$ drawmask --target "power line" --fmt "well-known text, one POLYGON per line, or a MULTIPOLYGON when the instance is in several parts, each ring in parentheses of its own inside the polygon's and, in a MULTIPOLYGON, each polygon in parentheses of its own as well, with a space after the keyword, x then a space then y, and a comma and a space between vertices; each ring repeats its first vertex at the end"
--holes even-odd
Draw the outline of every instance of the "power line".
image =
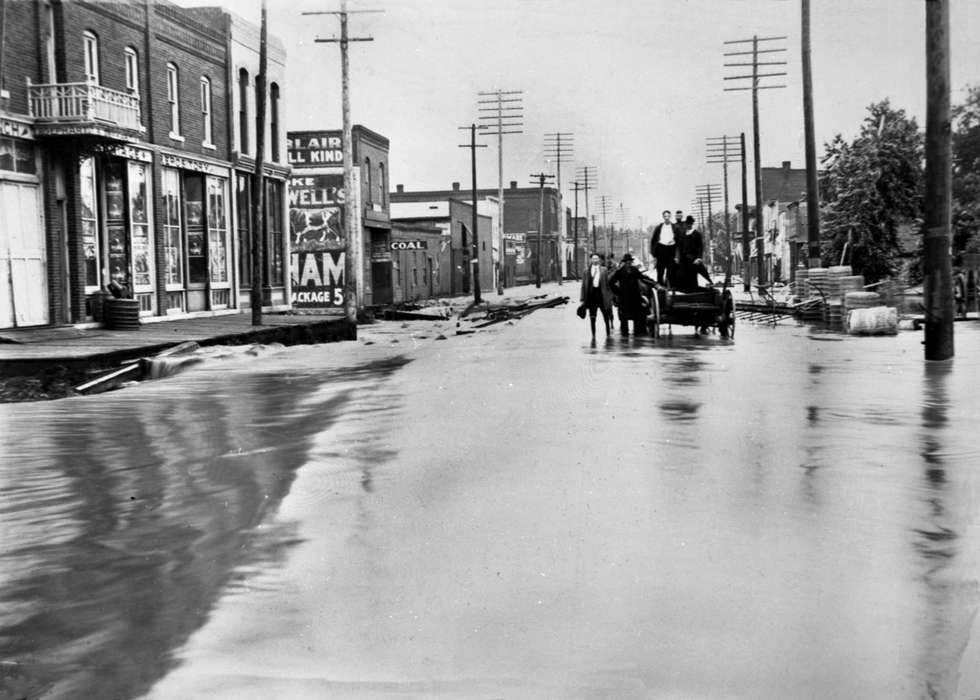
POLYGON ((540 289, 541 283, 541 267, 542 263, 541 254, 541 244, 543 235, 544 221, 544 213, 543 192, 546 179, 554 179, 554 175, 542 173, 530 174, 530 177, 535 178, 539 187, 539 222, 537 235, 536 266, 536 287, 540 289))

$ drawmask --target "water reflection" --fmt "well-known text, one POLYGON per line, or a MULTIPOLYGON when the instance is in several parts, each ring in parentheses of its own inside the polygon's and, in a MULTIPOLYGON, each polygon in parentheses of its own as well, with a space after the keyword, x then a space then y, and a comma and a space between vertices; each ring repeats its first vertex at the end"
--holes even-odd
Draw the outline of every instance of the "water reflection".
POLYGON ((966 575, 959 561, 961 553, 960 533, 975 517, 975 511, 959 509, 955 495, 949 491, 956 487, 947 471, 957 465, 948 463, 948 446, 952 441, 950 433, 948 384, 954 365, 950 362, 926 362, 923 377, 923 401, 921 413, 920 452, 924 471, 922 496, 923 524, 912 529, 912 546, 920 558, 921 579, 924 589, 921 633, 923 637, 918 667, 923 698, 950 698, 956 696, 961 664, 980 599, 980 588, 976 579, 966 575))
MULTIPOLYGON (((0 689, 12 696, 58 698, 123 698, 142 694, 174 664, 172 653, 201 625, 224 588, 245 585, 251 572, 279 561, 299 540, 291 523, 259 527, 286 496, 299 468, 306 463, 313 437, 330 427, 352 403, 353 389, 338 382, 380 381, 408 361, 400 358, 326 374, 304 369, 284 373, 220 372, 192 379, 190 387, 180 378, 108 395, 26 406, 3 417, 0 511, 4 539, 0 559, 0 644, 4 651, 0 689)), ((359 478, 365 491, 373 489, 370 471, 366 467, 359 478)))

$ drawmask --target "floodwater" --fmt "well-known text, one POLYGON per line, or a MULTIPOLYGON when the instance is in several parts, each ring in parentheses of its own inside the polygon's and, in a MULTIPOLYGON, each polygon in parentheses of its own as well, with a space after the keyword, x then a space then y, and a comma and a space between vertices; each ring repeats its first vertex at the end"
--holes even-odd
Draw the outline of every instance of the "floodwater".
POLYGON ((980 481, 979 326, 959 322, 953 362, 925 363, 919 332, 884 338, 850 338, 799 327, 738 326, 735 341, 688 336, 588 341, 586 325, 567 307, 539 311, 515 324, 445 340, 378 335, 376 341, 270 350, 258 357, 209 358, 176 376, 99 396, 0 407, 0 697, 87 698, 710 698, 980 698, 980 481))

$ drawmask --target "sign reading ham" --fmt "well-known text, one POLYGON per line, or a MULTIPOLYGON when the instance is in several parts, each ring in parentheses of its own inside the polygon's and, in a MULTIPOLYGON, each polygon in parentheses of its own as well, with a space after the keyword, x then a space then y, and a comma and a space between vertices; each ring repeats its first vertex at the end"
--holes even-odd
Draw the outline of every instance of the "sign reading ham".
POLYGON ((344 194, 342 173, 321 173, 312 174, 296 174, 289 182, 289 213, 291 248, 292 306, 297 309, 318 309, 343 306, 344 302, 344 270, 346 242, 343 223, 343 208, 344 194))

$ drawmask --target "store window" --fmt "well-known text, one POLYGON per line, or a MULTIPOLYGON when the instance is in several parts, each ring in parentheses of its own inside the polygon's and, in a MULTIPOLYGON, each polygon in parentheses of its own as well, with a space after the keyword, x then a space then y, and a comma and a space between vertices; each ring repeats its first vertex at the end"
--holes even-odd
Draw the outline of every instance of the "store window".
POLYGON ((179 91, 179 74, 177 66, 172 63, 167 63, 167 99, 169 107, 170 119, 170 136, 174 138, 180 138, 179 91))
POLYGON ((37 174, 35 147, 33 143, 17 139, 0 137, 0 170, 26 174, 37 174))
POLYGON ((100 242, 98 234, 98 222, 97 191, 94 159, 90 157, 82 160, 80 166, 81 203, 82 241, 84 261, 84 275, 86 292, 90 293, 98 290, 101 285, 101 271, 99 262, 102 256, 100 242))
POLYGON ((168 290, 182 289, 184 280, 183 267, 183 242, 181 234, 181 212, 180 201, 181 197, 180 172, 171 168, 163 168, 161 174, 162 181, 161 185, 163 209, 163 241, 166 267, 164 273, 165 283, 168 290))
POLYGON ((229 279, 226 219, 225 180, 213 177, 207 177, 207 208, 209 275, 210 283, 227 283, 229 279))
POLYGON ((130 253, 125 218, 126 206, 125 185, 123 163, 117 160, 111 160, 104 163, 104 193, 108 259, 109 281, 128 291, 132 290, 129 270, 130 253))
POLYGON ((212 115, 212 102, 211 81, 206 77, 202 77, 200 85, 201 101, 201 108, 203 128, 203 146, 213 146, 212 140, 213 136, 212 115))
POLYGON ((283 257, 284 243, 282 219, 283 210, 282 205, 283 189, 284 183, 276 180, 266 180, 266 227, 268 238, 269 251, 268 258, 269 262, 268 279, 270 286, 284 286, 284 272, 283 257))
POLYGON ((100 80, 99 59, 99 41, 97 36, 91 31, 85 31, 83 37, 84 64, 85 80, 90 83, 99 84, 100 80))
POLYGON ((133 267, 133 287, 136 292, 148 292, 154 289, 153 260, 153 248, 150 224, 151 219, 150 206, 150 168, 146 163, 128 162, 128 182, 129 210, 133 267))
POLYGON ((124 55, 125 69, 125 77, 127 90, 133 94, 137 94, 139 90, 138 65, 138 56, 136 50, 131 47, 126 47, 124 55))
POLYGON ((249 78, 249 74, 247 70, 243 68, 239 72, 238 98, 239 106, 239 141, 241 153, 249 153, 249 128, 248 107, 249 93, 248 95, 249 78))
POLYGON ((251 223, 250 219, 251 205, 251 176, 240 172, 236 179, 236 209, 239 213, 237 223, 237 236, 239 247, 239 271, 240 287, 245 288, 251 287, 252 274, 251 253, 251 223))

